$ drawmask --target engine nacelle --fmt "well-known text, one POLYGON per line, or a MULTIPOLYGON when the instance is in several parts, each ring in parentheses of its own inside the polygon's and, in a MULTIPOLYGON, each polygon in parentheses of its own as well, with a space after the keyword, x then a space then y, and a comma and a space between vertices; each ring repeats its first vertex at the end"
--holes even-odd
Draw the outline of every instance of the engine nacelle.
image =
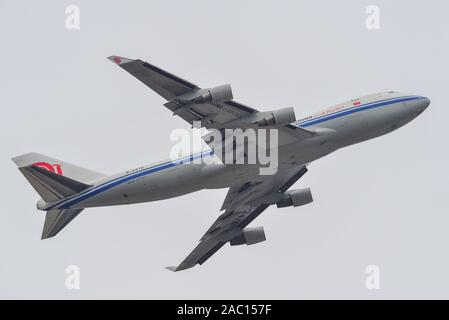
POLYGON ((215 87, 201 90, 201 94, 197 97, 196 97, 191 100, 187 102, 194 104, 202 104, 209 103, 218 104, 229 101, 233 99, 232 89, 230 84, 226 84, 215 87))
POLYGON ((243 229, 242 233, 238 236, 230 241, 230 245, 232 246, 245 244, 250 245, 265 241, 266 239, 263 227, 250 227, 243 229))
POLYGON ((277 110, 273 111, 266 117, 261 120, 257 121, 258 126, 260 127, 264 127, 268 126, 273 127, 279 127, 292 123, 296 121, 296 118, 294 110, 292 107, 286 107, 288 108, 284 108, 277 110))
POLYGON ((293 206, 294 207, 300 206, 313 202, 313 200, 310 188, 305 188, 307 189, 294 190, 288 191, 284 193, 284 197, 279 201, 276 204, 278 208, 287 207, 293 206))

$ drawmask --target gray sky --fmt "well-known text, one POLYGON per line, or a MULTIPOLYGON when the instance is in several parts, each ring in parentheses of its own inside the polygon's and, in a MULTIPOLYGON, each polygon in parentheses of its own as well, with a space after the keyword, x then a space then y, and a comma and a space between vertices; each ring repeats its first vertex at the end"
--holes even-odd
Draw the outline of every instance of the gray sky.
POLYGON ((1 158, 3 208, 0 218, 0 298, 193 298, 449 298, 449 250, 447 118, 449 114, 446 102, 449 47, 447 14, 449 7, 447 1, 137 1, 0 1, 0 51, 1 158), (227 190, 207 190, 160 202, 86 210, 55 238, 40 241, 44 216, 35 209, 36 194, 9 159, 14 156, 35 151, 102 172, 113 173, 168 157, 172 145, 168 138, 172 129, 189 127, 165 109, 162 98, 105 58, 113 54, 143 59, 202 86, 232 83, 235 100, 263 110, 294 105, 298 118, 357 96, 391 90, 428 96, 433 103, 421 116, 396 132, 337 152, 312 164, 307 175, 296 185, 300 187, 312 187, 315 203, 301 208, 269 209, 252 224, 265 226, 268 241, 254 246, 225 247, 203 266, 177 273, 168 272, 163 267, 179 263, 190 251, 217 216, 227 190), (77 32, 65 29, 65 7, 70 4, 79 5, 81 28, 77 32), (371 264, 380 266, 380 290, 367 290, 365 286, 365 267, 371 264), (65 268, 72 264, 79 265, 81 273, 81 290, 67 290, 65 268), (380 7, 380 30, 367 30, 365 8, 371 3, 380 7))

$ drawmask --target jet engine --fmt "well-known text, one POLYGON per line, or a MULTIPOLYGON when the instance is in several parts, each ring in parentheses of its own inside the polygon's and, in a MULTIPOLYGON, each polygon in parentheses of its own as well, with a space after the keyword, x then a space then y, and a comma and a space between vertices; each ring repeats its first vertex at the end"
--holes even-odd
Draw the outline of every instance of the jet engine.
POLYGON ((291 123, 296 121, 296 118, 293 107, 286 107, 288 108, 284 108, 270 112, 269 115, 258 121, 257 122, 258 126, 261 127, 272 126, 276 127, 280 127, 291 123))
POLYGON ((288 191, 284 193, 284 197, 279 201, 276 204, 278 208, 287 207, 293 206, 294 207, 300 206, 313 202, 313 200, 310 188, 305 188, 307 189, 294 190, 288 191))
POLYGON ((230 245, 232 246, 245 244, 250 245, 265 241, 266 239, 263 227, 248 227, 244 229, 243 229, 242 233, 238 236, 230 241, 230 245))
POLYGON ((233 96, 231 87, 228 83, 224 85, 221 85, 213 88, 203 89, 199 91, 200 95, 190 100, 186 101, 191 104, 204 104, 209 103, 218 104, 232 100, 233 96))

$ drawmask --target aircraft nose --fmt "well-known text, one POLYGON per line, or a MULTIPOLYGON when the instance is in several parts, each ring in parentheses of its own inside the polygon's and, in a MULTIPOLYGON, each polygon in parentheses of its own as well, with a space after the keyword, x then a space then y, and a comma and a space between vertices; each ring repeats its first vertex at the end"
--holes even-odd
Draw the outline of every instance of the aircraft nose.
POLYGON ((419 108, 423 111, 429 106, 431 101, 430 100, 429 98, 425 97, 420 97, 423 99, 420 99, 419 108))

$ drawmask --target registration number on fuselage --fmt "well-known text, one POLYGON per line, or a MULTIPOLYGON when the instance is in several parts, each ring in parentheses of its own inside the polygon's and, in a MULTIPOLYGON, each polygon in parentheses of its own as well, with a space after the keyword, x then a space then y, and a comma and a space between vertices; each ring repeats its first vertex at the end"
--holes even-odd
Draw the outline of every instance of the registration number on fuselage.
POLYGON ((127 171, 126 170, 126 174, 130 174, 133 173, 138 172, 144 169, 144 167, 142 166, 132 169, 131 169, 127 171))

